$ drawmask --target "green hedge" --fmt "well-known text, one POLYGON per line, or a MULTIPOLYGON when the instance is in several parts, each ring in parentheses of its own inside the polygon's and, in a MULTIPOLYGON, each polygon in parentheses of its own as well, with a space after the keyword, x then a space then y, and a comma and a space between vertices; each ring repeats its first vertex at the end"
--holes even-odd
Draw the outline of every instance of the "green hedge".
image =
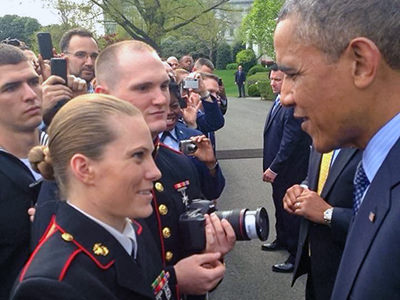
POLYGON ((247 92, 248 92, 248 96, 253 97, 258 97, 260 96, 260 92, 259 89, 258 84, 250 84, 252 85, 248 85, 247 92))
POLYGON ((247 87, 249 96, 255 96, 253 97, 261 96, 262 99, 271 100, 275 97, 270 86, 270 83, 268 77, 268 73, 264 72, 258 72, 255 74, 247 77, 247 87))
POLYGON ((268 72, 268 69, 261 65, 256 65, 250 68, 248 73, 247 76, 250 76, 256 74, 254 73, 263 72, 268 72))
POLYGON ((255 54, 253 50, 251 49, 246 49, 237 53, 236 58, 236 63, 237 63, 243 67, 243 71, 247 73, 251 67, 257 64, 257 62, 255 54))
POLYGON ((238 64, 236 63, 230 63, 226 65, 226 70, 237 70, 238 66, 238 64))

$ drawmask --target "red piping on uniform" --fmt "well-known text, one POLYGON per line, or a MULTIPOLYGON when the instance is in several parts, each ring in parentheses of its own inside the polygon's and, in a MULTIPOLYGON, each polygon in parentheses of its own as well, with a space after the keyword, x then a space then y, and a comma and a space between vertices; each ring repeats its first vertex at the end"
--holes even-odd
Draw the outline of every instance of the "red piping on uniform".
POLYGON ((56 231, 57 230, 55 230, 49 234, 47 233, 49 232, 51 227, 55 224, 55 216, 53 215, 50 222, 45 234, 42 237, 39 243, 33 252, 22 270, 19 280, 20 282, 23 280, 26 273, 33 259, 38 252, 41 247, 56 231))
POLYGON ((66 262, 61 272, 58 280, 61 281, 63 280, 66 272, 70 264, 75 257, 78 253, 82 252, 82 250, 81 249, 77 249, 72 253, 66 262))
MULTIPOLYGON (((102 265, 91 253, 75 240, 70 241, 73 243, 79 248, 86 254, 95 262, 98 267, 104 270, 108 269, 115 261, 115 260, 110 261, 107 265, 102 265)), ((65 233, 65 230, 60 227, 56 222, 55 225, 60 232, 65 233)))
POLYGON ((167 148, 172 151, 179 154, 183 154, 183 152, 179 151, 176 150, 161 142, 159 142, 159 146, 161 146, 165 148, 167 148))
POLYGON ((45 239, 47 235, 52 227, 54 223, 55 217, 55 215, 52 215, 51 219, 48 226, 47 227, 44 234, 41 237, 38 244, 40 244, 41 243, 43 239, 45 239))
POLYGON ((139 236, 142 232, 143 228, 140 223, 133 219, 131 219, 133 223, 134 222, 138 227, 137 232, 136 232, 139 236))
POLYGON ((166 264, 165 257, 164 252, 165 254, 165 248, 163 239, 162 234, 161 225, 161 221, 158 209, 158 205, 156 197, 154 190, 152 190, 154 206, 155 206, 154 210, 155 212, 156 218, 157 216, 159 234, 160 238, 161 250, 161 256, 163 264, 164 267, 166 264))

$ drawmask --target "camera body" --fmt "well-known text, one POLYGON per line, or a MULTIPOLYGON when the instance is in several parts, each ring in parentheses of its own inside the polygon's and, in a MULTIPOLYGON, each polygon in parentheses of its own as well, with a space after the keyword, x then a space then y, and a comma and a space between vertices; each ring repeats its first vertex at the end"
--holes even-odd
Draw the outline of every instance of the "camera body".
POLYGON ((188 155, 192 154, 196 151, 198 147, 197 146, 193 141, 188 139, 189 140, 181 140, 179 143, 179 147, 180 151, 186 155, 188 155))
POLYGON ((183 88, 186 89, 198 89, 199 86, 198 79, 187 77, 183 80, 183 88))
POLYGON ((220 219, 226 219, 233 227, 237 240, 249 240, 257 238, 263 241, 268 238, 269 230, 269 222, 268 215, 265 208, 261 207, 253 211, 246 209, 238 209, 226 211, 217 211, 214 202, 209 200, 195 199, 187 206, 187 210, 179 216, 179 229, 183 242, 183 246, 186 252, 191 253, 198 253, 203 251, 206 247, 205 224, 204 214, 210 214, 215 212, 220 219))

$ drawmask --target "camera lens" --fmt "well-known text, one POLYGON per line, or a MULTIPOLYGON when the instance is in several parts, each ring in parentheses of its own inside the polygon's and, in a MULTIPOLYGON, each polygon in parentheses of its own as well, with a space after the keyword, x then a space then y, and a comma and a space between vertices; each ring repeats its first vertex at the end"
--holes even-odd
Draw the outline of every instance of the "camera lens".
POLYGON ((252 211, 245 209, 238 209, 227 211, 217 211, 215 212, 220 219, 226 219, 232 226, 235 232, 236 238, 238 240, 249 240, 258 238, 263 241, 267 240, 269 233, 269 222, 268 215, 265 208, 261 207, 256 210, 252 211))

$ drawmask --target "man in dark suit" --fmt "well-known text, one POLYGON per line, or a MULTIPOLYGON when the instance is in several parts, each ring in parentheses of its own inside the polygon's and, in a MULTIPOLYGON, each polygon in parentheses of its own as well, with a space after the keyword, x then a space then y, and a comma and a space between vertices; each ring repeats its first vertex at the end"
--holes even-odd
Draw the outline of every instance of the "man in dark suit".
POLYGON ((341 256, 343 251, 349 225, 353 215, 353 179, 356 168, 361 159, 361 151, 353 148, 344 148, 322 155, 313 149, 311 152, 307 179, 300 185, 296 185, 288 189, 283 201, 284 209, 290 213, 303 217, 301 221, 296 259, 295 270, 292 285, 298 277, 308 273, 306 289, 306 299, 329 299, 332 291, 341 256))
POLYGON ((18 48, 10 45, 0 44, 0 299, 8 299, 11 287, 20 270, 28 258, 30 251, 29 245, 30 239, 30 223, 28 210, 36 201, 39 186, 33 184, 40 176, 31 169, 27 159, 29 150, 35 145, 39 144, 39 132, 37 128, 42 121, 39 78, 32 64, 18 48))
POLYGON ((332 299, 400 299, 400 278, 399 273, 400 257, 400 158, 400 74, 399 39, 395 38, 400 30, 400 2, 396 0, 379 1, 375 0, 332 0, 322 1, 290 0, 285 3, 279 16, 274 41, 278 65, 286 73, 280 99, 284 105, 294 107, 295 116, 303 119, 302 128, 312 136, 316 151, 327 152, 338 147, 351 146, 364 149, 362 159, 354 177, 353 220, 349 230, 344 250, 332 294, 332 299))
POLYGON ((278 94, 274 104, 268 115, 265 125, 264 131, 263 174, 263 180, 272 184, 275 209, 276 225, 275 223, 276 234, 276 238, 274 242, 262 245, 262 249, 267 251, 276 250, 282 248, 287 248, 290 254, 286 262, 274 265, 272 269, 276 272, 289 272, 293 271, 296 253, 299 223, 299 218, 286 212, 283 208, 282 201, 284 195, 287 189, 293 185, 301 182, 306 178, 309 154, 310 138, 300 129, 300 121, 296 120, 293 115, 293 109, 289 108, 285 108, 280 105, 280 91, 283 77, 283 73, 275 68, 272 68, 270 76, 272 89, 274 93, 278 94))
POLYGON ((238 66, 238 71, 235 72, 235 83, 238 87, 239 97, 245 97, 245 87, 246 75, 241 65, 238 66))

